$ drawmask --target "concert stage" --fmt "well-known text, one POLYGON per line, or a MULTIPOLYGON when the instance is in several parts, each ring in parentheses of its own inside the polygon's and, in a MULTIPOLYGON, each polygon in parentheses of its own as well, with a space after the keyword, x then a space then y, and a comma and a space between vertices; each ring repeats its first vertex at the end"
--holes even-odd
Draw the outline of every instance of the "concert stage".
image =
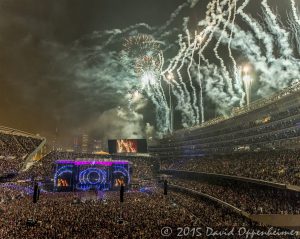
POLYGON ((117 190, 123 182, 126 188, 130 182, 130 165, 128 161, 112 160, 104 160, 79 159, 75 160, 60 160, 56 161, 56 169, 54 177, 54 191, 73 191, 80 190, 78 191, 95 190, 117 190))

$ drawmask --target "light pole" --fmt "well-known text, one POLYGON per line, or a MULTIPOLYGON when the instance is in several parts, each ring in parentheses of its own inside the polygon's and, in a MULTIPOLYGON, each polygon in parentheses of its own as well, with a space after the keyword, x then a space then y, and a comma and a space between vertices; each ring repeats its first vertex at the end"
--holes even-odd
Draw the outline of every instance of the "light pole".
POLYGON ((251 99, 251 88, 253 80, 253 79, 250 74, 251 68, 251 66, 247 64, 242 67, 242 80, 244 84, 246 95, 247 106, 249 107, 251 99))
POLYGON ((202 86, 202 82, 200 77, 200 73, 201 55, 201 50, 202 52, 201 46, 202 42, 206 39, 201 35, 197 35, 197 40, 199 52, 198 53, 198 67, 197 65, 198 72, 199 90, 199 100, 198 98, 199 104, 199 108, 201 115, 201 124, 205 123, 204 122, 204 116, 203 99, 202 86))
POLYGON ((169 89, 169 110, 170 108, 169 117, 169 123, 170 121, 169 130, 171 134, 173 130, 173 124, 172 113, 173 115, 172 109, 172 105, 171 90, 171 83, 174 79, 174 76, 172 72, 169 72, 167 76, 169 89))

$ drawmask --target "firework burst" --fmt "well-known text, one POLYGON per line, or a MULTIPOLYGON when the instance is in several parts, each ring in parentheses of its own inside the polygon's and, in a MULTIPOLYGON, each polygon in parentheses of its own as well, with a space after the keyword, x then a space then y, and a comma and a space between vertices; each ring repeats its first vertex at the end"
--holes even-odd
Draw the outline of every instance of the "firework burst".
POLYGON ((134 69, 135 73, 140 77, 144 72, 149 71, 155 71, 155 72, 159 71, 161 65, 159 56, 160 52, 160 45, 151 35, 140 34, 135 36, 131 36, 125 39, 123 46, 123 50, 121 55, 121 59, 125 66, 129 69, 134 69))

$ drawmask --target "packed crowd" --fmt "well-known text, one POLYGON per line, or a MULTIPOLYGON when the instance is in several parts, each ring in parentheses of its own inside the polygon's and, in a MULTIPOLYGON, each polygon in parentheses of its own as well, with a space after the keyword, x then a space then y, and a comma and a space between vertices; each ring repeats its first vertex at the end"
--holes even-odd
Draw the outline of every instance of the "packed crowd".
MULTIPOLYGON (((1 207, 2 215, 0 219, 0 238, 102 238, 106 239, 111 238, 162 238, 161 233, 161 229, 167 226, 175 229, 171 238, 176 238, 179 232, 176 228, 181 227, 198 227, 204 230, 205 227, 211 227, 216 228, 225 227, 242 226, 248 229, 255 228, 260 225, 252 222, 248 219, 208 200, 201 198, 197 198, 176 192, 169 192, 168 196, 164 196, 161 190, 157 189, 153 189, 153 191, 148 193, 142 193, 134 191, 125 192, 125 201, 121 204, 119 201, 119 192, 107 192, 99 197, 92 196, 95 192, 67 193, 41 193, 39 203, 33 204, 30 196, 25 196, 5 203, 5 207, 1 207), (28 226, 26 223, 28 218, 35 219, 38 223, 34 226, 28 226)), ((205 238, 204 234, 199 238, 205 238)))
POLYGON ((78 158, 92 159, 96 159, 111 158, 111 156, 109 155, 96 154, 88 153, 70 152, 64 151, 53 151, 51 152, 50 152, 49 156, 50 158, 50 155, 53 160, 54 161, 64 159, 64 160, 67 159, 74 160, 78 158))
POLYGON ((164 199, 162 193, 147 194, 135 192, 125 194, 125 201, 122 206, 122 214, 118 193, 109 192, 110 195, 101 201, 96 201, 92 200, 78 203, 74 203, 74 199, 79 195, 72 193, 46 194, 46 195, 41 194, 39 202, 35 205, 31 204, 31 197, 26 197, 21 200, 14 200, 7 204, 0 219, 0 238, 159 238, 161 228, 167 225, 172 227, 181 226, 191 226, 193 221, 189 214, 182 208, 174 207, 164 199), (26 219, 34 217, 42 223, 33 227, 26 227, 26 219), (33 216, 33 207, 37 207, 36 214, 33 216))
POLYGON ((26 156, 34 150, 41 142, 41 140, 35 138, 17 135, 7 134, 0 132, 0 175, 4 175, 8 173, 14 173, 18 172, 23 165, 22 165, 26 156))
POLYGON ((240 176, 287 184, 300 185, 300 157, 299 151, 294 151, 284 150, 282 151, 275 151, 237 154, 218 156, 211 156, 189 159, 184 159, 164 160, 161 165, 161 169, 172 169, 211 173, 224 174, 229 175, 240 176))
POLYGON ((18 173, 20 174, 16 177, 19 179, 35 179, 42 180, 52 178, 55 172, 55 161, 59 159, 61 159, 58 152, 54 151, 53 151, 43 157, 42 159, 37 162, 36 162, 26 171, 18 173))
POLYGON ((286 191, 273 188, 270 188, 237 182, 230 182, 223 180, 212 180, 208 181, 200 180, 189 180, 175 177, 169 182, 172 184, 188 188, 207 194, 230 204, 250 214, 300 214, 300 193, 286 191))
POLYGON ((4 204, 11 201, 12 200, 19 199, 25 197, 26 193, 24 190, 19 190, 17 187, 19 186, 15 185, 8 184, 2 183, 4 184, 0 184, 0 204, 4 204))
MULTIPOLYGON (((12 183, 2 184, 0 188, 0 209, 1 213, 0 224, 0 238, 103 238, 161 238, 161 229, 166 226, 173 228, 182 227, 221 227, 243 226, 250 229, 259 226, 243 216, 235 213, 209 200, 197 198, 177 192, 169 192, 168 196, 163 196, 162 191, 154 186, 151 192, 143 193, 136 191, 125 192, 125 202, 121 205, 119 201, 119 192, 106 192, 99 197, 99 191, 96 197, 90 196, 96 192, 41 193, 39 203, 32 204, 32 189, 28 191, 29 183, 12 183), (27 218, 33 218, 40 222, 31 228, 26 224, 27 218)), ((64 158, 60 152, 51 152, 31 168, 27 176, 33 176, 38 178, 53 177, 53 166, 56 160, 64 158)), ((132 163, 134 177, 143 179, 153 178, 156 166, 156 161, 152 159, 134 157, 129 159, 132 163)), ((188 181, 181 180, 180 185, 201 190, 214 196, 225 197, 234 192, 229 189, 232 185, 225 189, 226 185, 217 185, 213 187, 203 183, 200 188, 188 181)), ((235 205, 248 206, 244 211, 261 210, 259 206, 266 212, 271 207, 267 205, 267 200, 256 194, 263 202, 257 206, 255 200, 249 201, 248 193, 241 190, 241 194, 232 194, 243 197, 241 203, 237 199, 231 198, 229 202, 235 205)), ((294 205, 290 208, 276 208, 276 210, 295 210, 294 205)))
POLYGON ((24 157, 8 156, 3 156, 1 157, 0 158, 0 176, 6 177, 5 176, 5 175, 10 174, 15 174, 20 170, 22 166, 24 161, 24 157))
POLYGON ((36 145, 35 143, 37 139, 30 138, 22 136, 17 135, 15 136, 14 136, 21 145, 22 145, 26 152, 30 152, 34 151, 34 149, 38 146, 38 142, 36 145))
POLYGON ((11 156, 20 157, 26 154, 26 151, 19 142, 14 135, 0 133, 0 155, 3 156, 11 156))
POLYGON ((150 158, 132 157, 129 159, 128 159, 132 164, 132 178, 145 179, 152 179, 156 170, 156 160, 150 158))
POLYGON ((40 139, 18 135, 7 134, 3 133, 0 132, 0 156, 12 156, 21 157, 31 152, 41 143, 41 139, 40 139))

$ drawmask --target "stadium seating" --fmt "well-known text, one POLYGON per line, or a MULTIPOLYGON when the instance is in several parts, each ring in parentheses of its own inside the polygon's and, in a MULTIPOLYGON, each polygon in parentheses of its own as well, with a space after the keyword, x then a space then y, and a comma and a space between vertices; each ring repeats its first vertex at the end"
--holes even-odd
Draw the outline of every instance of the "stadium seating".
POLYGON ((254 103, 255 107, 251 105, 247 108, 238 110, 231 116, 204 124, 202 126, 186 129, 176 131, 171 135, 165 137, 149 147, 151 153, 162 160, 162 169, 173 169, 239 176, 286 184, 293 185, 300 185, 300 160, 299 156, 300 128, 300 94, 294 89, 290 89, 290 92, 281 92, 277 95, 273 96, 268 100, 263 100, 258 103, 254 103))
POLYGON ((278 102, 274 102, 247 113, 227 118, 226 120, 206 126, 198 127, 175 131, 173 135, 166 136, 155 145, 150 146, 150 151, 161 158, 180 157, 196 157, 205 154, 218 154, 239 152, 271 150, 275 148, 280 149, 291 148, 299 143, 300 130, 299 126, 300 122, 300 108, 299 103, 300 97, 299 93, 281 98, 278 102))
POLYGON ((30 154, 34 152, 45 140, 43 137, 36 136, 19 131, 11 129, 0 127, 0 176, 13 173, 18 173, 25 163, 30 154))
POLYGON ((191 171, 229 175, 245 177, 286 184, 296 185, 300 186, 300 162, 299 151, 289 150, 284 150, 280 151, 259 152, 219 155, 207 156, 189 159, 187 158, 168 160, 162 161, 161 169, 171 169, 191 171))
POLYGON ((169 183, 198 191, 217 198, 238 208, 250 214, 300 214, 300 193, 297 193, 279 190, 275 188, 269 188, 245 183, 243 184, 236 182, 227 182, 223 180, 204 180, 188 179, 173 177, 169 183))

